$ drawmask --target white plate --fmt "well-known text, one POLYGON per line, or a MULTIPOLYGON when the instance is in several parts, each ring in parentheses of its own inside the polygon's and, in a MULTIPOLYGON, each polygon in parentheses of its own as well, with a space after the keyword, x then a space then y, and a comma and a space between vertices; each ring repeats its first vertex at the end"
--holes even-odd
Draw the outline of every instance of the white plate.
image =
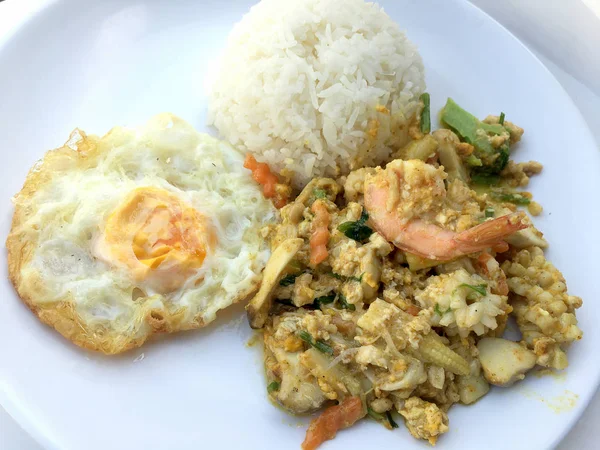
MULTIPOLYGON (((451 431, 439 441, 439 448, 531 449, 552 447, 560 440, 584 408, 597 385, 600 373, 600 329, 594 275, 599 247, 596 231, 600 218, 598 202, 589 200, 600 191, 598 172, 600 161, 588 129, 568 96, 535 57, 493 20, 463 1, 386 1, 386 8, 419 47, 424 57, 433 109, 438 110, 449 95, 479 116, 502 112, 526 129, 525 139, 513 156, 518 160, 537 159, 545 164, 544 173, 531 184, 536 197, 545 207, 544 215, 536 221, 552 245, 548 255, 566 275, 570 291, 586 301, 578 316, 586 337, 569 351, 570 366, 563 377, 531 378, 510 389, 495 389, 474 407, 453 407, 450 413, 451 431)), ((240 306, 225 313, 209 328, 162 340, 120 357, 108 358, 82 351, 42 324, 19 302, 5 276, 0 284, 0 401, 31 434, 48 447, 64 450, 97 449, 299 448, 304 435, 303 421, 284 414, 267 401, 259 353, 245 345, 251 335, 240 306)), ((12 210, 9 198, 19 190, 28 169, 47 149, 61 145, 75 126, 99 134, 118 124, 138 124, 157 112, 172 111, 204 130, 206 103, 205 81, 230 29, 253 1, 188 1, 111 0, 87 2, 59 0, 32 18, 0 50, 0 132, 3 155, 0 194, 2 236, 8 232, 12 210)), ((424 448, 403 427, 391 433, 372 421, 365 421, 340 435, 324 448, 424 448)), ((2 257, 0 272, 6 273, 5 261, 2 257)))

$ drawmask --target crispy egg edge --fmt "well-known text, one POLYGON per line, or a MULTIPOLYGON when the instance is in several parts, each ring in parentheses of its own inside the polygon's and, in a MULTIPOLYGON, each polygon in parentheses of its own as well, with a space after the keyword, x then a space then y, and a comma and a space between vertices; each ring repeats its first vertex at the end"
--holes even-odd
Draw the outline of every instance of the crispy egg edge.
MULTIPOLYGON (((137 337, 127 336, 111 330, 91 327, 77 314, 72 297, 68 295, 56 302, 39 304, 34 300, 42 295, 43 283, 37 272, 27 284, 23 282, 22 269, 32 259, 39 240, 39 233, 32 227, 26 229, 22 226, 35 211, 27 206, 27 200, 33 196, 38 189, 51 181, 54 167, 64 167, 65 163, 77 164, 79 160, 99 155, 98 144, 101 140, 97 136, 89 135, 76 128, 62 147, 47 152, 30 170, 20 191, 15 197, 15 207, 11 227, 6 242, 9 278, 22 302, 45 324, 55 329, 64 337, 80 347, 110 355, 121 353, 141 346, 154 334, 169 333, 200 328, 208 324, 200 316, 190 323, 180 321, 182 314, 177 313, 171 314, 163 310, 149 310, 145 318, 149 326, 147 333, 137 337)), ((258 288, 261 281, 257 280, 250 288, 241 292, 233 299, 231 305, 248 299, 258 288)), ((106 138, 111 134, 111 130, 102 139, 106 138)))

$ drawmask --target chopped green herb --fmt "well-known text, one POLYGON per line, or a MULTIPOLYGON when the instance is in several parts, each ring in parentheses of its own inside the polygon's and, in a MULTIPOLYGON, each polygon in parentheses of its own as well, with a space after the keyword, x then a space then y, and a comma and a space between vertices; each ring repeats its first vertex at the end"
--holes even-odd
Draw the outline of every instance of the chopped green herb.
POLYGON ((314 343, 312 336, 307 332, 303 330, 301 330, 298 334, 299 337, 304 341, 310 345, 313 345, 313 341, 314 343))
POLYGON ((323 353, 330 355, 334 354, 333 348, 324 342, 320 340, 317 340, 313 346, 318 350, 323 353))
POLYGON ((321 305, 328 304, 332 303, 335 299, 337 295, 333 292, 330 293, 325 296, 322 296, 315 299, 314 304, 319 309, 321 305))
POLYGON ((440 317, 453 310, 451 308, 449 308, 445 311, 442 311, 438 303, 437 302, 434 308, 434 312, 440 316, 440 317))
POLYGON ((505 113, 503 112, 501 112, 499 118, 499 123, 500 125, 504 125, 505 119, 505 113))
POLYGON ((305 342, 315 348, 321 352, 326 354, 333 355, 334 351, 330 346, 321 340, 315 341, 311 335, 303 330, 298 333, 299 337, 305 342))
POLYGON ((393 419, 392 415, 389 410, 388 412, 387 410, 386 415, 387 419, 390 425, 393 429, 398 428, 399 426, 393 419))
POLYGON ((373 230, 365 224, 369 216, 364 209, 359 220, 354 222, 349 221, 343 223, 338 226, 338 230, 343 233, 347 237, 354 240, 362 243, 366 241, 370 236, 373 232, 373 230))
POLYGON ((493 218, 495 214, 495 210, 492 208, 488 207, 484 210, 484 214, 486 218, 493 218))
POLYGON ((355 276, 348 277, 349 280, 358 282, 362 282, 363 277, 365 273, 364 272, 359 276, 361 277, 353 277, 355 276))
POLYGON ((324 190, 319 188, 315 188, 313 192, 314 196, 318 199, 322 199, 327 198, 327 192, 324 190))
POLYGON ((497 185, 500 180, 500 176, 484 173, 475 172, 471 174, 471 182, 474 184, 490 186, 497 185))
POLYGON ((493 198, 500 201, 512 203, 518 205, 529 205, 531 201, 530 199, 526 197, 521 194, 515 193, 511 193, 500 191, 492 191, 490 194, 493 198))
POLYGON ((277 391, 280 389, 280 383, 276 381, 272 381, 267 387, 267 392, 270 393, 277 391))
POLYGON ((430 95, 427 93, 422 93, 420 99, 424 105, 422 112, 421 111, 420 129, 423 134, 427 134, 431 131, 430 108, 430 95))
POLYGON ((282 286, 289 286, 295 283, 295 278, 301 274, 288 274, 281 279, 279 283, 282 286))
POLYGON ((483 296, 487 295, 487 284, 473 285, 463 283, 458 286, 460 287, 466 287, 478 293, 483 296))
POLYGON ((346 281, 354 281, 361 282, 364 275, 364 273, 361 274, 360 277, 350 276, 346 276, 332 272, 330 272, 326 274, 329 275, 339 280, 346 281))
POLYGON ((348 303, 346 297, 340 294, 338 300, 339 298, 340 308, 342 309, 346 309, 351 311, 355 311, 356 309, 355 305, 353 304, 348 303))

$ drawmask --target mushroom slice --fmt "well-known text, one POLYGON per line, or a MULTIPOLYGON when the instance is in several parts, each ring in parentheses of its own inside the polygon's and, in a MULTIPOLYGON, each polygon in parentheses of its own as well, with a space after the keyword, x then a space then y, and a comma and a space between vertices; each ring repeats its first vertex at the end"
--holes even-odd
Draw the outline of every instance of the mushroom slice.
POLYGON ((255 329, 259 329, 263 327, 267 318, 272 302, 273 293, 279 282, 287 266, 302 246, 304 241, 300 238, 292 238, 284 241, 275 249, 267 263, 263 275, 263 279, 259 290, 246 307, 248 317, 251 327, 255 329))

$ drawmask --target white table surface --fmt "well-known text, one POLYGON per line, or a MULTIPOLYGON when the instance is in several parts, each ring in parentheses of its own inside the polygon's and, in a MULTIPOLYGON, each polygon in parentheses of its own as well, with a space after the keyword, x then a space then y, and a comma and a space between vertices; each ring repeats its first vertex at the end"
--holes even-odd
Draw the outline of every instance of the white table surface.
MULTIPOLYGON (((600 0, 470 0, 507 28, 527 45, 542 61, 554 75, 573 99, 588 123, 598 142, 600 142, 600 59, 597 52, 597 46, 600 41, 600 0)), ((559 446, 558 450, 590 450, 600 448, 600 394, 598 392, 579 421, 559 446)), ((0 45, 29 17, 46 4, 57 0, 0 0, 0 45)), ((43 450, 4 410, 0 405, 0 450, 43 450)))

